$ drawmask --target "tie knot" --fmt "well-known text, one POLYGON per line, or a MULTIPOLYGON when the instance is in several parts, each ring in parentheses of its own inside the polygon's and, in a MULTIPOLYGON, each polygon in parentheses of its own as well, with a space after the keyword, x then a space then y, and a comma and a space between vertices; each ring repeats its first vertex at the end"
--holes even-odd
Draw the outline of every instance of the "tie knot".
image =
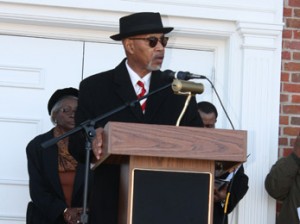
POLYGON ((137 85, 141 87, 142 88, 144 88, 144 83, 143 82, 139 80, 137 83, 137 85))
POLYGON ((146 92, 146 90, 144 86, 144 83, 142 81, 138 81, 137 83, 138 87, 139 85, 141 89, 140 90, 138 94, 138 98, 140 98, 144 96, 146 92))

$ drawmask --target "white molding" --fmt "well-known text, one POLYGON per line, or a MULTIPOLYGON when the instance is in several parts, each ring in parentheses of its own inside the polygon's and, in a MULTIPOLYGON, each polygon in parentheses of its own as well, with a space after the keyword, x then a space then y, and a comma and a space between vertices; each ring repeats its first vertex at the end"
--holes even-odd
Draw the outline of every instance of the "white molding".
POLYGON ((7 87, 29 88, 43 89, 45 84, 45 75, 43 69, 39 68, 32 68, 21 66, 0 65, 0 86, 7 87))
POLYGON ((284 23, 276 24, 263 24, 239 22, 237 24, 237 29, 242 37, 243 38, 243 42, 242 47, 246 49, 267 50, 275 51, 278 47, 277 43, 278 37, 279 36, 281 35, 284 23))
POLYGON ((47 0, 43 1, 33 0, 16 0, 14 1, 2 1, 3 4, 19 5, 23 7, 39 7, 40 9, 47 8, 53 8, 58 12, 53 15, 59 15, 59 10, 74 10, 79 9, 84 12, 90 11, 90 12, 94 11, 99 12, 102 10, 109 11, 122 12, 122 14, 128 14, 134 11, 154 11, 158 11, 158 5, 162 6, 159 11, 164 14, 171 15, 178 15, 190 17, 230 20, 255 21, 259 22, 263 19, 270 22, 280 21, 280 14, 276 11, 278 5, 282 4, 272 0, 260 0, 251 1, 229 0, 151 0, 121 0, 97 1, 87 0, 83 2, 78 0, 73 1, 61 0, 62 1, 54 0, 53 1, 47 0))
POLYGON ((34 134, 35 136, 40 133, 41 133, 42 129, 42 122, 41 118, 36 118, 30 117, 32 118, 27 117, 13 116, 11 114, 9 115, 5 115, 3 112, 0 116, 0 123, 14 123, 27 124, 31 124, 36 126, 36 129, 34 134))
MULTIPOLYGON (((31 6, 25 5, 25 9, 22 8, 23 5, 16 7, 6 5, 2 6, 0 1, 0 34, 39 37, 61 39, 113 43, 109 36, 118 32, 118 18, 124 14, 121 12, 116 12, 101 10, 89 10, 83 9, 79 11, 78 9, 58 7, 31 6)), ((194 18, 186 16, 174 15, 168 15, 168 18, 164 17, 164 22, 165 26, 172 26, 175 28, 171 35, 188 36, 192 37, 199 36, 210 38, 227 38, 234 31, 235 21, 230 21, 216 20, 201 18, 194 18)))
MULTIPOLYGON (((113 10, 103 3, 97 6, 96 2, 85 2, 84 6, 77 2, 60 2, 60 5, 55 5, 55 2, 25 1, 2 1, 0 4, 0 34, 43 37, 63 39, 109 42, 112 41, 108 37, 112 34, 118 31, 118 18, 131 12, 131 10, 118 9, 118 2, 123 6, 124 3, 136 5, 136 1, 116 1, 115 6, 112 1, 110 4, 114 6, 113 10)), ((175 32, 193 35, 200 33, 213 36, 214 32, 210 31, 208 26, 201 27, 206 24, 200 21, 208 21, 217 24, 228 23, 239 21, 250 22, 260 24, 260 23, 273 25, 271 24, 277 21, 273 19, 267 19, 263 20, 266 16, 255 14, 243 19, 243 14, 252 10, 256 13, 261 13, 262 7, 252 2, 228 1, 226 2, 215 0, 213 5, 211 1, 200 1, 190 0, 191 10, 186 10, 180 5, 180 11, 170 9, 167 11, 163 6, 161 14, 169 16, 164 16, 164 25, 171 25, 175 27, 175 32), (211 16, 205 16, 208 10, 203 6, 207 6, 211 10, 222 9, 221 13, 212 11, 211 16), (241 15, 227 10, 232 9, 239 11, 246 10, 241 15), (197 28, 191 29, 191 23, 199 22, 197 28), (188 21, 188 23, 184 23, 178 26, 175 21, 188 21), (227 13, 231 16, 227 18, 222 15, 227 13)), ((143 4, 148 5, 155 2, 155 10, 152 11, 157 11, 157 4, 187 4, 182 1, 145 1, 139 4, 143 4)), ((215 29, 215 32, 219 32, 217 36, 226 36, 227 32, 222 26, 218 26, 219 30, 215 29)), ((274 8, 267 4, 270 12, 275 13, 274 8)), ((272 1, 264 1, 267 3, 272 1)), ((147 9, 151 12, 151 8, 147 9)), ((257 1, 258 3, 263 1, 257 1)))
POLYGON ((15 222, 24 222, 26 221, 26 217, 23 215, 24 216, 19 215, 15 214, 17 215, 9 215, 5 214, 1 213, 3 214, 0 213, 0 220, 12 222, 14 221, 15 222))
MULTIPOLYGON (((4 115, 2 113, 0 117, 0 122, 7 122, 11 123, 9 122, 18 123, 25 123, 34 124, 38 126, 42 125, 41 124, 41 119, 34 118, 22 117, 14 116, 14 117, 10 115, 6 116, 2 116, 4 115)), ((39 129, 38 131, 40 131, 39 129)))
POLYGON ((28 187, 29 185, 29 180, 25 180, 9 179, 0 179, 0 186, 3 185, 21 186, 23 186, 28 187))

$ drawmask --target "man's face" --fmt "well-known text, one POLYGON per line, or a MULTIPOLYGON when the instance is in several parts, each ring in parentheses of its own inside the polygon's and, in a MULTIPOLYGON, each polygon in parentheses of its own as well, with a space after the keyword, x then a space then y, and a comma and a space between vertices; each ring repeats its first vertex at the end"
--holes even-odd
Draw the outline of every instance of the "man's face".
POLYGON ((201 117, 205 128, 215 128, 216 118, 215 113, 211 112, 212 113, 205 113, 199 110, 198 111, 201 117))
POLYGON ((159 70, 163 62, 164 57, 165 47, 167 43, 167 38, 161 33, 154 34, 149 34, 139 35, 127 38, 123 42, 127 55, 128 63, 133 70, 139 74, 144 75, 152 71, 159 70))

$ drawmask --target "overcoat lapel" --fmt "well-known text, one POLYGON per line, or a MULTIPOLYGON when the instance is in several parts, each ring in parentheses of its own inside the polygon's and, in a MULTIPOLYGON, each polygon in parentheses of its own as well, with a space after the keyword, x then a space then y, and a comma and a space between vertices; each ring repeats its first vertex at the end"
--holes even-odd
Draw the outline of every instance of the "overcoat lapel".
POLYGON ((58 155, 58 149, 56 145, 55 145, 48 148, 44 149, 43 158, 45 166, 44 168, 47 175, 51 184, 55 190, 58 195, 64 199, 64 196, 63 191, 61 186, 59 177, 58 172, 58 158, 57 153, 58 155))
MULTIPOLYGON (((133 87, 130 79, 129 74, 125 65, 125 58, 120 65, 116 67, 115 71, 114 72, 114 76, 115 90, 116 92, 123 101, 124 105, 130 103, 134 102, 137 98, 135 91, 133 87)), ((140 121, 142 121, 143 117, 142 109, 138 103, 135 104, 130 106, 129 107, 132 112, 136 118, 140 121)))
MULTIPOLYGON (((146 123, 152 123, 151 121, 154 116, 163 102, 167 99, 166 98, 170 91, 166 91, 166 89, 161 90, 149 96, 147 100, 146 110, 145 114, 145 118, 144 118, 146 123)), ((166 86, 171 86, 171 82, 166 82, 166 79, 161 71, 156 71, 152 72, 150 89, 149 91, 150 95, 153 91, 159 90, 158 89, 166 86)), ((166 88, 170 89, 170 87, 166 88)))

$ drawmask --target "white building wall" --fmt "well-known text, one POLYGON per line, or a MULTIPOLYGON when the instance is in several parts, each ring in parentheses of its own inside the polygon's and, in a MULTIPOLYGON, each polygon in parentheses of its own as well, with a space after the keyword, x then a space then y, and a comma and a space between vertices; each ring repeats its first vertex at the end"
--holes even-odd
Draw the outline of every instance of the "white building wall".
MULTIPOLYGON (((12 127, 32 131, 18 144, 17 151, 19 163, 26 165, 24 154, 26 141, 38 133, 48 130, 50 126, 45 108, 45 104, 51 92, 66 85, 76 86, 80 80, 95 69, 104 70, 108 65, 114 66, 123 56, 122 52, 109 55, 97 64, 92 60, 99 60, 91 54, 82 73, 83 46, 101 45, 112 44, 113 48, 120 49, 117 44, 108 37, 118 32, 118 21, 121 16, 137 11, 158 11, 163 15, 164 25, 176 27, 170 35, 169 49, 185 49, 202 52, 213 52, 212 68, 198 68, 190 63, 195 57, 187 59, 180 64, 170 62, 171 70, 189 70, 194 73, 207 74, 211 78, 236 129, 248 130, 248 152, 250 156, 244 168, 250 179, 248 193, 231 216, 230 223, 249 224, 275 224, 275 201, 269 198, 264 189, 264 177, 277 157, 278 137, 281 43, 283 2, 275 0, 150 0, 72 1, 14 0, 16 1, 0 1, 0 36, 6 40, 0 42, 0 101, 1 105, 0 122, 4 124, 0 129, 2 138, 6 129, 12 127), (28 77, 33 77, 41 72, 38 68, 50 66, 59 68, 46 74, 59 74, 60 68, 67 68, 60 83, 50 81, 50 75, 46 76, 46 80, 36 93, 34 86, 18 82, 24 76, 18 76, 16 72, 7 73, 8 68, 13 69, 19 68, 23 58, 34 57, 31 51, 47 52, 54 48, 51 44, 37 45, 42 40, 46 42, 54 39, 64 46, 74 45, 77 49, 73 60, 67 60, 69 50, 63 49, 56 54, 67 54, 62 58, 63 64, 55 63, 47 65, 38 62, 31 67, 35 73, 28 77), (7 45, 18 46, 21 40, 15 37, 37 37, 28 50, 18 52, 20 58, 6 62, 7 45), (24 109, 24 114, 13 114, 17 110, 22 111, 24 107, 17 107, 19 96, 25 92, 35 100, 28 111, 24 109), (14 102, 11 107, 6 107, 8 92, 14 102), (10 80, 14 85, 6 84, 11 76, 15 79, 10 80), (38 99, 35 94, 40 94, 38 99), (74 59, 76 64, 74 69, 74 59)), ((25 223, 25 205, 28 199, 26 192, 28 177, 15 175, 14 169, 8 169, 1 164, 0 169, 0 196, 2 200, 8 188, 11 199, 17 204, 21 201, 22 206, 15 210, 11 204, 2 202, 0 206, 0 223, 25 223), (20 192, 17 200, 14 192, 20 192)), ((217 105, 220 115, 218 127, 231 128, 223 113, 217 98, 209 87, 205 88, 212 93, 206 97, 217 105)), ((11 148, 10 141, 0 141, 1 156, 10 158, 11 154, 4 149, 11 148)), ((28 74, 29 63, 25 65, 24 74, 28 74)), ((44 60, 54 61, 52 57, 44 60)))

